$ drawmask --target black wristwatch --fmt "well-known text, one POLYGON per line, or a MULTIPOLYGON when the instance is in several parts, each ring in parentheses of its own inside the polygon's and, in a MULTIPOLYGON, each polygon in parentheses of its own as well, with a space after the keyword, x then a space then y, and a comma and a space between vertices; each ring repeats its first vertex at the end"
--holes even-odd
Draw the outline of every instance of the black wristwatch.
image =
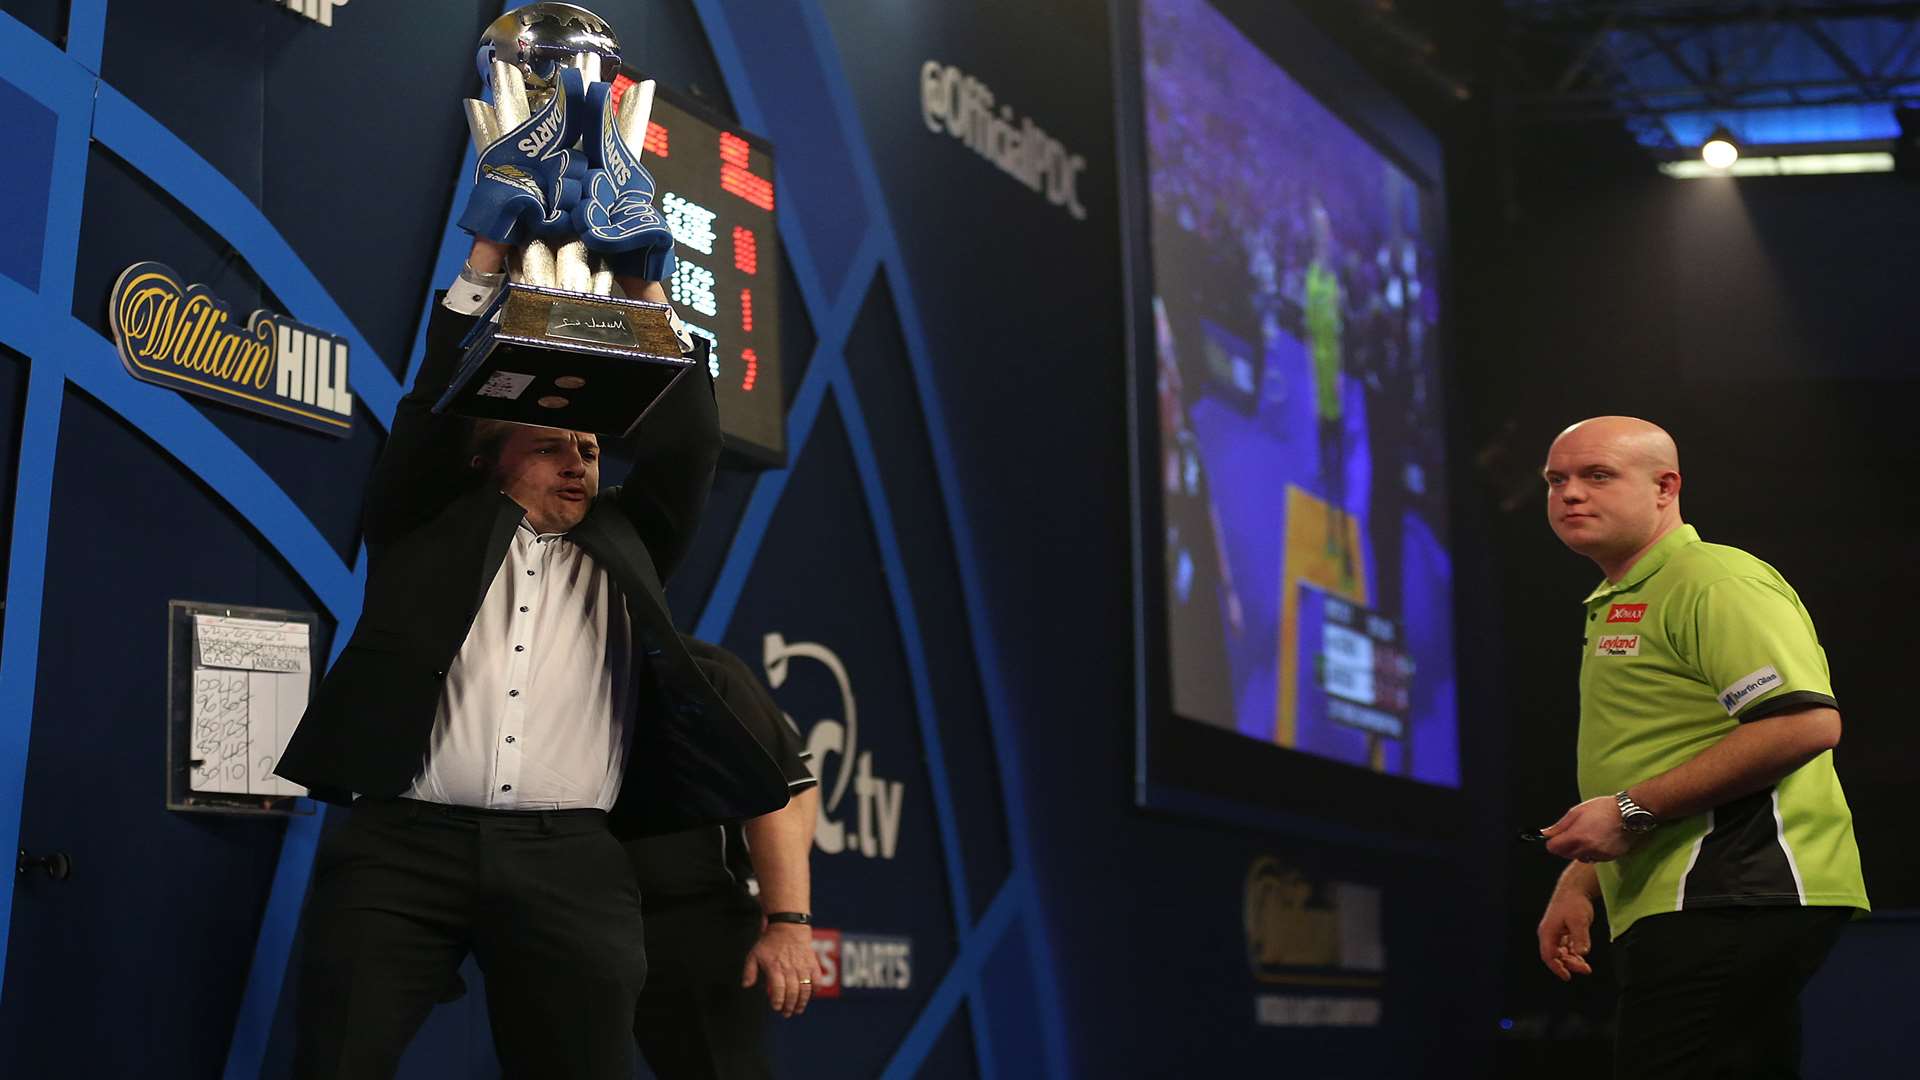
POLYGON ((1657 827, 1660 823, 1656 816, 1642 807, 1630 797, 1626 790, 1617 793, 1616 800, 1620 811, 1622 828, 1629 833, 1638 834, 1648 833, 1657 827))
POLYGON ((768 923, 789 923, 801 925, 811 925, 811 917, 809 913, 788 911, 766 913, 765 918, 768 923))

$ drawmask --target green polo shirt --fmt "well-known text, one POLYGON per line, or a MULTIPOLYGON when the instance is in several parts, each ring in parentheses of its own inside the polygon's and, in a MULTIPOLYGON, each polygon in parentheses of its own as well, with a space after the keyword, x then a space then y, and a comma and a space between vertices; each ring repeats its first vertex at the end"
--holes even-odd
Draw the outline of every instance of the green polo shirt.
POLYGON ((1309 266, 1306 276, 1305 316, 1315 377, 1315 401, 1318 418, 1329 423, 1342 419, 1343 403, 1340 391, 1343 322, 1340 285, 1333 271, 1317 260, 1309 266))
MULTIPOLYGON (((1744 722, 1815 705, 1835 706, 1826 659, 1810 617, 1792 588, 1771 566, 1738 549, 1702 542, 1693 526, 1682 526, 1655 544, 1617 583, 1604 582, 1587 597, 1581 670, 1578 776, 1582 799, 1613 794, 1691 760, 1744 722)), ((1621 859, 1596 865, 1612 934, 1617 937, 1644 915, 1716 906, 1868 906, 1848 807, 1829 752, 1821 754, 1771 787, 1696 816, 1665 822, 1621 859)))

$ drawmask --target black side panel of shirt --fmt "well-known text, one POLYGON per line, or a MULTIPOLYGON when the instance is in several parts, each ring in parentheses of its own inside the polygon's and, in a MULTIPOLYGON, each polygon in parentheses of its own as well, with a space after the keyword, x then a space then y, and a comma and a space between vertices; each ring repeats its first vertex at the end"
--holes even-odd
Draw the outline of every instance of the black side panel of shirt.
POLYGON ((1684 910, 1704 907, 1798 905, 1799 893, 1791 866, 1780 840, 1772 802, 1772 786, 1714 809, 1712 831, 1702 841, 1697 859, 1686 877, 1684 910))

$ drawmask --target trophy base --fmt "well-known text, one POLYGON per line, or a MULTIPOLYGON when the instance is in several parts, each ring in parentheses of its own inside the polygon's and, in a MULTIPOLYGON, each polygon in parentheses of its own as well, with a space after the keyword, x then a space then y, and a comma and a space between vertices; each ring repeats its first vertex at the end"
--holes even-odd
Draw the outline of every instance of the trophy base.
POLYGON ((613 436, 630 434, 658 399, 688 370, 706 367, 708 342, 696 336, 696 353, 684 357, 668 318, 669 305, 509 283, 482 317, 467 341, 467 354, 434 411, 613 436))

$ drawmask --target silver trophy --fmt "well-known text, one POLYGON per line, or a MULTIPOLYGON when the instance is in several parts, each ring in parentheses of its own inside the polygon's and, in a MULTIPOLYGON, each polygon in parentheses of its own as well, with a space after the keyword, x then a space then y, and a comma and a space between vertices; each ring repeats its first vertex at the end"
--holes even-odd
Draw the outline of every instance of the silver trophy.
MULTIPOLYGON (((470 416, 617 435, 632 431, 656 399, 686 371, 706 364, 678 324, 669 305, 618 295, 614 272, 575 236, 515 242, 508 263, 508 281, 469 337, 461 367, 436 408, 470 416)), ((562 70, 576 68, 586 86, 614 80, 621 70, 620 43, 607 22, 583 7, 544 1, 508 11, 486 28, 476 58, 493 101, 465 100, 465 114, 476 149, 481 156, 563 94, 562 70)), ((651 112, 655 84, 650 80, 629 86, 620 101, 613 124, 637 161, 651 112)))

